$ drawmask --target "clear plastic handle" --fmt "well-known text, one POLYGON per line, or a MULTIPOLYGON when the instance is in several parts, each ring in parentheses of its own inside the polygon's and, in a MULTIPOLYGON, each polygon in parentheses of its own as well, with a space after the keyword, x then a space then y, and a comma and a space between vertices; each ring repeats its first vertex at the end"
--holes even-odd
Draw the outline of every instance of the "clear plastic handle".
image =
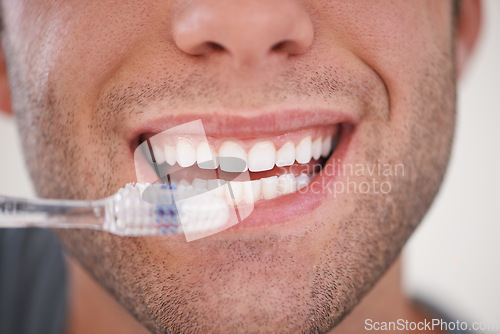
POLYGON ((0 196, 0 227, 38 227, 61 228, 93 228, 100 229, 104 222, 104 202, 96 201, 50 200, 52 199, 25 199, 0 196))

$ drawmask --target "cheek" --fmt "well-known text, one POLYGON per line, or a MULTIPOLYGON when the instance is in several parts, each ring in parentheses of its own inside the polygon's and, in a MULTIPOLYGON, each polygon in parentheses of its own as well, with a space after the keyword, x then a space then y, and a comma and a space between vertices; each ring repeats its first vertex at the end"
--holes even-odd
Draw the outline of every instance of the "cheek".
POLYGON ((113 8, 105 1, 90 5, 77 1, 71 4, 57 5, 48 3, 40 4, 6 3, 6 25, 9 31, 10 61, 17 70, 11 81, 20 88, 14 90, 13 99, 22 132, 28 134, 23 141, 30 171, 39 195, 44 197, 85 198, 103 197, 117 189, 119 175, 131 181, 135 179, 125 162, 129 148, 126 143, 120 140, 116 115, 98 113, 96 103, 103 83, 119 64, 134 42, 134 36, 132 32, 139 20, 144 20, 139 11, 132 11, 124 5, 113 8))
POLYGON ((455 92, 453 60, 449 57, 452 53, 452 32, 451 2, 421 1, 419 6, 413 1, 397 1, 389 6, 384 1, 369 1, 363 6, 348 4, 341 8, 335 7, 334 12, 338 14, 332 21, 331 31, 342 33, 345 44, 384 84, 388 113, 371 112, 370 117, 379 124, 370 131, 371 141, 375 141, 380 149, 377 155, 389 157, 405 156, 420 166, 411 156, 425 157, 424 162, 436 158, 436 164, 442 165, 441 161, 447 158, 454 126, 455 92), (427 152, 432 145, 438 153, 427 152))
POLYGON ((68 6, 71 10, 57 15, 66 17, 62 31, 53 42, 58 53, 54 58, 54 66, 51 70, 60 89, 71 92, 73 99, 92 109, 96 108, 95 102, 99 99, 106 84, 122 70, 136 52, 145 48, 156 47, 162 43, 168 43, 168 26, 164 22, 170 21, 168 5, 156 6, 155 1, 142 2, 128 1, 119 2, 109 1, 102 1, 90 3, 84 1, 72 0, 68 6))
POLYGON ((429 70, 440 72, 439 66, 440 58, 444 56, 449 57, 452 50, 451 45, 452 30, 451 3, 443 1, 402 1, 392 2, 376 1, 353 2, 329 1, 322 4, 322 8, 315 13, 317 22, 321 23, 318 27, 316 34, 318 40, 325 40, 332 41, 334 47, 345 48, 362 61, 366 68, 371 71, 382 80, 387 91, 390 104, 394 110, 394 104, 409 104, 409 98, 424 75, 429 75, 429 70))

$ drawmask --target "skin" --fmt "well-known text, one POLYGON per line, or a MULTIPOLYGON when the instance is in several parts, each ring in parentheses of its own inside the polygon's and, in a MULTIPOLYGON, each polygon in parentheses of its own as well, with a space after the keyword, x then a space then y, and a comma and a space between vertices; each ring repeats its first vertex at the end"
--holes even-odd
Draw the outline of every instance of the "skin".
MULTIPOLYGON (((402 246, 427 210, 439 188, 447 166, 455 121, 456 74, 462 67, 476 37, 479 18, 477 2, 464 1, 464 7, 473 9, 454 19, 452 1, 362 1, 358 2, 330 1, 170 1, 29 1, 3 1, 3 57, 2 108, 14 111, 22 137, 26 161, 39 196, 51 198, 88 199, 106 197, 135 179, 128 138, 135 123, 170 113, 178 115, 192 111, 226 114, 286 104, 354 106, 361 116, 345 159, 352 163, 404 163, 406 175, 391 179, 391 194, 352 194, 330 195, 312 212, 284 225, 225 232, 188 244, 180 237, 124 238, 93 231, 58 231, 58 235, 71 256, 144 327, 153 332, 325 332, 332 328, 356 305, 395 259, 402 246), (311 27, 310 36, 300 31, 284 34, 281 28, 287 21, 311 27), (213 22, 218 22, 232 29, 221 29, 213 22), (214 40, 220 47, 206 47, 214 40), (282 40, 290 41, 273 49, 282 40)), ((355 181, 371 180, 368 176, 359 176, 355 181)), ((127 317, 119 312, 113 318, 127 317)))

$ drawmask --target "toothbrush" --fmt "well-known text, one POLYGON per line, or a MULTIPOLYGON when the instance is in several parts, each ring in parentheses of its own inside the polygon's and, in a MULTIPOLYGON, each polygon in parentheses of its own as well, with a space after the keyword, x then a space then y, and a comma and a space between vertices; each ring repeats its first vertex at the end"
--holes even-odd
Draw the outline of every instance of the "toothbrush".
POLYGON ((175 187, 164 184, 128 184, 112 196, 103 199, 86 201, 82 200, 26 199, 0 196, 0 228, 40 227, 47 228, 72 228, 102 230, 121 236, 171 235, 187 233, 208 232, 212 229, 220 229, 221 222, 228 217, 224 213, 225 207, 212 199, 207 202, 194 205, 182 205, 182 201, 174 201, 175 187), (183 217, 196 217, 194 224, 181 220, 179 214, 183 217))

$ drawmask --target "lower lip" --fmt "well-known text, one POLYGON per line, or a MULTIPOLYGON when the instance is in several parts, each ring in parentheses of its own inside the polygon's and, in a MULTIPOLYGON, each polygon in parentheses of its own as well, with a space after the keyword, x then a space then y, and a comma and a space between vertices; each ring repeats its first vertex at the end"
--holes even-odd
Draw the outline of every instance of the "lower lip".
POLYGON ((320 187, 326 186, 330 185, 328 189, 332 189, 331 184, 335 182, 337 177, 336 173, 329 175, 324 171, 328 164, 328 170, 336 170, 338 165, 342 163, 349 146, 353 131, 352 125, 343 125, 340 139, 337 147, 326 163, 322 171, 312 180, 308 186, 290 194, 281 196, 271 200, 262 200, 255 203, 254 208, 250 215, 242 221, 228 229, 227 231, 267 226, 273 226, 286 223, 301 217, 309 213, 318 207, 328 196, 328 190, 322 191, 320 187))

